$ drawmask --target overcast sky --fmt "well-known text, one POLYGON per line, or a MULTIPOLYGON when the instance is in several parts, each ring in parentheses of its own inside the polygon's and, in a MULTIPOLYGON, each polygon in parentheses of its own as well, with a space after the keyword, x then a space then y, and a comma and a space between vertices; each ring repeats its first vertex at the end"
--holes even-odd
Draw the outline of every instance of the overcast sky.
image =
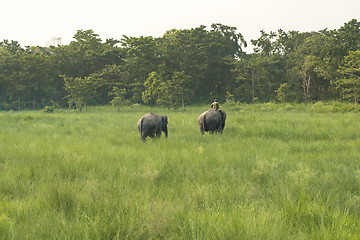
POLYGON ((244 36, 249 45, 251 39, 258 38, 262 29, 268 32, 279 30, 318 31, 326 28, 331 29, 337 29, 347 22, 354 18, 360 21, 360 0, 221 0, 216 1, 212 0, 106 0, 99 1, 85 0, 63 0, 59 1, 45 0, 5 0, 0 3, 1 10, 0 17, 0 41, 5 39, 18 41, 22 46, 31 45, 47 46, 53 37, 60 37, 63 44, 69 44, 77 30, 93 29, 103 40, 110 38, 121 39, 123 35, 134 37, 145 36, 161 37, 168 29, 188 29, 204 25, 209 27, 213 23, 219 23, 233 27, 244 36))

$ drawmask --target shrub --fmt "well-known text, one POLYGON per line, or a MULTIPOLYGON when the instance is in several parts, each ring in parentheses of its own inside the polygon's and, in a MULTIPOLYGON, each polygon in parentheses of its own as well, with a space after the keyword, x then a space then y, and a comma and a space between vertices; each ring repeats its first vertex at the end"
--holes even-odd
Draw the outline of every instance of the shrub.
POLYGON ((353 104, 349 103, 344 103, 336 101, 330 102, 323 101, 319 101, 319 102, 314 103, 311 108, 312 111, 321 112, 350 112, 354 111, 354 107, 353 104))
POLYGON ((54 106, 45 106, 43 110, 43 112, 50 113, 52 113, 54 110, 54 106))

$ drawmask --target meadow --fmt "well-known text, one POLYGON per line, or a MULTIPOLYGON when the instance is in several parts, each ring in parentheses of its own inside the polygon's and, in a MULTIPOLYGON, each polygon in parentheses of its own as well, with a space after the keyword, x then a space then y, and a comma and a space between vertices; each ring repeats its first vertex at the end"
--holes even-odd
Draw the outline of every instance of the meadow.
POLYGON ((209 106, 192 106, 183 111, 141 106, 123 107, 119 111, 111 107, 89 107, 86 112, 56 109, 53 114, 39 111, 0 112, 0 239, 360 239, 360 129, 359 112, 343 111, 344 106, 300 105, 270 104, 220 105, 228 114, 224 133, 200 136, 196 118, 209 106), (169 136, 141 142, 137 127, 137 120, 144 114, 151 111, 169 116, 169 136))

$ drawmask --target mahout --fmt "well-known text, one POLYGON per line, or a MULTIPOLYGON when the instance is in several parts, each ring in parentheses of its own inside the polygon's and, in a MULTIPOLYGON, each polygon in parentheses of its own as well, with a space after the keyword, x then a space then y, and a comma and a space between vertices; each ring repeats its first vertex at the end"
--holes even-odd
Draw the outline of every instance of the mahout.
POLYGON ((144 140, 148 137, 154 138, 156 134, 156 138, 161 136, 161 131, 165 132, 165 137, 168 137, 168 129, 167 127, 168 123, 168 119, 166 115, 159 115, 151 112, 144 115, 139 119, 138 124, 138 128, 140 135, 141 140, 146 141, 144 140))
POLYGON ((220 110, 208 109, 210 110, 204 112, 199 116, 198 121, 200 132, 202 134, 204 134, 204 132, 209 132, 211 133, 218 132, 222 133, 225 126, 225 122, 227 114, 225 111, 220 110))

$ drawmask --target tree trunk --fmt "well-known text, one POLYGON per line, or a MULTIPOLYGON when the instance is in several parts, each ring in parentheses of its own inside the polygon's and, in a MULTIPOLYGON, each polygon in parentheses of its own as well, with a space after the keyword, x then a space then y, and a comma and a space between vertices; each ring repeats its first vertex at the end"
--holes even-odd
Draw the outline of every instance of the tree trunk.
POLYGON ((5 101, 5 86, 2 91, 2 102, 4 105, 5 101))
POLYGON ((304 101, 306 107, 307 105, 308 98, 309 96, 309 88, 311 80, 311 75, 307 76, 307 66, 305 65, 304 69, 300 71, 301 76, 303 81, 302 84, 303 89, 304 93, 304 101))
POLYGON ((272 89, 272 85, 269 79, 268 80, 268 84, 269 88, 268 95, 268 100, 266 101, 270 101, 272 93, 273 93, 272 89))
POLYGON ((355 90, 354 95, 354 100, 355 108, 355 112, 357 110, 357 106, 358 100, 357 92, 355 90))
POLYGON ((306 82, 306 102, 308 100, 309 96, 309 89, 311 77, 309 74, 308 80, 306 82))
POLYGON ((36 97, 34 97, 33 100, 33 109, 36 110, 36 97))
POLYGON ((255 76, 253 75, 255 75, 255 71, 253 68, 251 71, 252 88, 252 100, 254 104, 255 100, 255 89, 254 91, 255 86, 254 82, 255 78, 254 80, 255 76))

